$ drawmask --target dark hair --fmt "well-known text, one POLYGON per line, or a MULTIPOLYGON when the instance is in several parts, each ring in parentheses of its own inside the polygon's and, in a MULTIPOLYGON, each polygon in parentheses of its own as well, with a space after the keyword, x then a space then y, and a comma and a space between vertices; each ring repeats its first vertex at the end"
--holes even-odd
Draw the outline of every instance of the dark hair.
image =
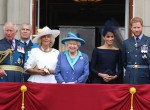
POLYGON ((118 27, 119 25, 116 21, 115 19, 111 18, 111 19, 106 21, 104 25, 104 28, 102 34, 104 37, 108 32, 112 32, 115 36, 115 31, 118 27))
POLYGON ((105 36, 108 32, 112 32, 115 36, 114 28, 112 27, 105 27, 102 33, 103 36, 105 36))

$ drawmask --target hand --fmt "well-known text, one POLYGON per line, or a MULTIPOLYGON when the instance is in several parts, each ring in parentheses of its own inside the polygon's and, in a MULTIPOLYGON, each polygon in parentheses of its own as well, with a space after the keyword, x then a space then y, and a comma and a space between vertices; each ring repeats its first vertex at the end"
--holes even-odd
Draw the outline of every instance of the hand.
POLYGON ((37 74, 44 76, 48 74, 43 70, 39 69, 37 70, 37 74))
POLYGON ((66 82, 68 83, 63 82, 60 84, 75 84, 75 82, 66 82))
POLYGON ((0 70, 0 77, 7 76, 6 72, 4 70, 0 70))
POLYGON ((75 84, 75 82, 69 82, 66 84, 75 84))
POLYGON ((109 76, 110 81, 116 79, 117 77, 117 75, 113 76, 109 76))
POLYGON ((118 75, 112 76, 111 76, 107 74, 103 73, 99 73, 98 76, 102 78, 104 78, 102 79, 106 82, 108 82, 115 79, 117 76, 118 75))
POLYGON ((109 75, 104 73, 99 73, 98 76, 102 78, 105 82, 108 82, 109 80, 109 75))
POLYGON ((103 73, 99 73, 98 76, 102 78, 108 77, 110 75, 103 73))

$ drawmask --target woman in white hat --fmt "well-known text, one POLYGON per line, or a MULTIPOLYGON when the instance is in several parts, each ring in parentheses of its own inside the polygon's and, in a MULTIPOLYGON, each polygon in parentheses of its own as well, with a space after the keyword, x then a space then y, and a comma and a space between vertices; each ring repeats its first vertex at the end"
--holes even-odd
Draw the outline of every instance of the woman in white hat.
POLYGON ((62 40, 62 44, 65 44, 67 46, 67 50, 60 53, 58 57, 58 60, 57 65, 55 71, 55 77, 57 81, 57 83, 68 83, 72 84, 79 83, 85 83, 88 77, 89 73, 89 63, 88 56, 80 51, 79 52, 79 47, 85 44, 85 42, 84 40, 80 38, 76 35, 70 32, 66 35, 68 36, 62 40))
POLYGON ((46 27, 42 28, 44 29, 38 29, 38 35, 34 38, 32 42, 34 43, 38 43, 39 44, 39 48, 34 48, 32 49, 28 59, 24 66, 25 69, 27 73, 30 73, 31 75, 28 80, 30 82, 47 83, 56 83, 55 77, 54 74, 54 70, 56 66, 58 54, 59 54, 59 51, 53 48, 52 47, 55 41, 55 39, 60 33, 60 31, 58 30, 51 30, 50 28, 46 27))

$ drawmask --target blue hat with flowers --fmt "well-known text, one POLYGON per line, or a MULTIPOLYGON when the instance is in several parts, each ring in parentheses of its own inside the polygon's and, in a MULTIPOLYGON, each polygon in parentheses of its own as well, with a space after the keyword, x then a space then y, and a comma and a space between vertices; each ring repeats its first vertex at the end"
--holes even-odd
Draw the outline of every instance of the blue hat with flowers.
POLYGON ((64 44, 65 44, 66 41, 74 40, 77 41, 81 43, 81 45, 84 45, 85 43, 85 41, 77 36, 76 34, 70 32, 68 33, 66 38, 62 39, 61 43, 64 44))

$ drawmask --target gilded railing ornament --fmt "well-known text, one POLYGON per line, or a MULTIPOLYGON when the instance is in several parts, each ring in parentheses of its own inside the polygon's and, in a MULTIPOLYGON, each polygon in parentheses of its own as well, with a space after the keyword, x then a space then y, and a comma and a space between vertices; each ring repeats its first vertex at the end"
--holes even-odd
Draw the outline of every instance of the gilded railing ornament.
POLYGON ((25 110, 24 98, 24 94, 27 90, 27 87, 24 85, 22 85, 20 89, 22 93, 22 103, 21 110, 25 110))
POLYGON ((136 92, 136 88, 135 87, 131 87, 130 89, 131 97, 131 105, 130 110, 133 110, 133 97, 136 92))

